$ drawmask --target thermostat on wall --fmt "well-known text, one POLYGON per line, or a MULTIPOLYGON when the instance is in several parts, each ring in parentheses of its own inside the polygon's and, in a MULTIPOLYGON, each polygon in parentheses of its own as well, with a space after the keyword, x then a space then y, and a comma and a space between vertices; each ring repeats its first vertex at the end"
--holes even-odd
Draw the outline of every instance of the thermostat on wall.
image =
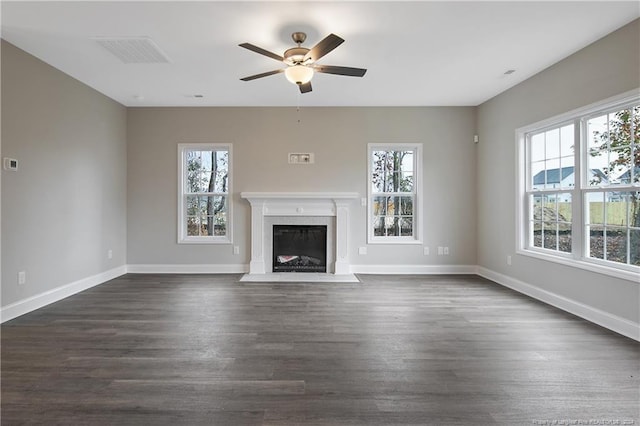
POLYGON ((18 169, 18 160, 10 158, 5 157, 3 162, 5 171, 6 170, 13 171, 17 171, 18 169))

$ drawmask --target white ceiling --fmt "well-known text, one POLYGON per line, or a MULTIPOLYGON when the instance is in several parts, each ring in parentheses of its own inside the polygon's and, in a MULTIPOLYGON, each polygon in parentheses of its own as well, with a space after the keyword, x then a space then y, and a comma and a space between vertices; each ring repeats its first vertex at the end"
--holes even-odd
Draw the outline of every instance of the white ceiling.
POLYGON ((640 3, 636 1, 504 2, 473 1, 419 2, 342 1, 176 2, 102 2, 82 1, 60 2, 3 1, 1 5, 2 38, 127 106, 408 106, 477 105, 553 64, 640 16, 640 3), (280 68, 282 63, 239 47, 238 43, 249 42, 281 55, 286 48, 294 46, 289 36, 292 31, 305 31, 309 35, 305 46, 310 47, 332 32, 347 41, 320 60, 319 64, 368 68, 368 73, 362 78, 317 74, 313 78, 313 92, 303 95, 280 74, 244 83, 238 78, 280 68), (164 64, 124 64, 91 38, 103 36, 150 36, 172 62, 164 64), (510 69, 516 70, 511 76, 503 74, 510 69))

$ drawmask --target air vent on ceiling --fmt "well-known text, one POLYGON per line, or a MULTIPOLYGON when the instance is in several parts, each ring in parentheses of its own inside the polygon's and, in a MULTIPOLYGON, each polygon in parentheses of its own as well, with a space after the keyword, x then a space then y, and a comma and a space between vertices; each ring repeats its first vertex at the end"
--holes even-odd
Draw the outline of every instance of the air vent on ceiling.
POLYGON ((137 63, 166 63, 170 62, 167 56, 163 53, 152 39, 148 37, 94 37, 93 40, 117 57, 124 63, 128 64, 137 63))

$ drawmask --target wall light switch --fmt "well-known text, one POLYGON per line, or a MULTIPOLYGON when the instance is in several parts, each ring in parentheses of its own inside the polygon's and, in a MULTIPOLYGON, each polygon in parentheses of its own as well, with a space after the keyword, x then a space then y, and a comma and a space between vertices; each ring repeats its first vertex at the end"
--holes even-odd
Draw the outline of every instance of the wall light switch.
POLYGON ((440 246, 438 248, 438 255, 443 255, 443 248, 444 247, 440 246))
POLYGON ((449 247, 444 247, 443 250, 443 254, 445 255, 449 255, 449 247))
POLYGON ((18 272, 18 284, 20 285, 24 285, 26 282, 26 273, 25 271, 22 271, 18 272))
POLYGON ((423 252, 425 256, 428 256, 429 254, 429 248, 430 247, 427 246, 423 247, 423 252))
POLYGON ((240 253, 239 248, 239 246, 234 246, 233 249, 233 253, 234 255, 238 255, 240 253))
POLYGON ((365 246, 361 246, 363 247, 359 247, 359 255, 366 255, 367 253, 367 247, 365 246))
POLYGON ((367 199, 365 198, 361 198, 361 206, 366 207, 367 203, 367 199))

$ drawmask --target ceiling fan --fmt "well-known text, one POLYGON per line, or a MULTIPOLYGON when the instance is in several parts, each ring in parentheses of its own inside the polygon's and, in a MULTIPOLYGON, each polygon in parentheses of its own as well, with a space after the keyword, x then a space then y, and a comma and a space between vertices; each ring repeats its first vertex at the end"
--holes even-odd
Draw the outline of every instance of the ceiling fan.
POLYGON ((242 43, 239 46, 279 61, 285 63, 287 67, 263 73, 241 78, 242 81, 248 81, 284 72, 287 79, 294 84, 298 85, 301 93, 307 93, 312 91, 311 80, 315 72, 347 76, 362 77, 366 73, 367 69, 338 66, 322 65, 315 63, 320 59, 343 43, 344 39, 334 34, 330 34, 310 49, 300 46, 306 39, 307 35, 303 32, 294 32, 291 37, 298 46, 286 50, 282 56, 276 54, 249 43, 242 43))

